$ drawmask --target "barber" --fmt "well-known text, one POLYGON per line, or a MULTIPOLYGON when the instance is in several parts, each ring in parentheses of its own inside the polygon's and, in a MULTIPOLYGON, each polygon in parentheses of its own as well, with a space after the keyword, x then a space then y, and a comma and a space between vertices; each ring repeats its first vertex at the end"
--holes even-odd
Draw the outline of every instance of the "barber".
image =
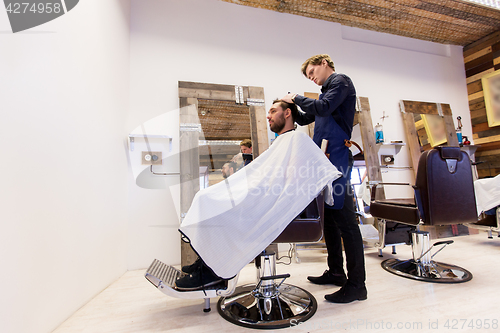
POLYGON ((365 269, 362 237, 356 219, 350 179, 353 162, 352 153, 348 147, 352 132, 356 102, 356 94, 354 86, 350 78, 343 74, 337 74, 330 56, 326 54, 320 54, 307 59, 303 64, 301 68, 303 75, 321 87, 321 94, 318 101, 291 92, 281 99, 288 103, 295 102, 302 110, 295 121, 300 125, 307 125, 315 121, 313 141, 320 147, 323 140, 328 140, 327 155, 332 164, 344 175, 333 183, 334 206, 325 205, 324 236, 328 254, 328 269, 319 277, 308 276, 308 280, 317 284, 333 284, 343 287, 332 294, 325 295, 326 300, 336 303, 349 303, 356 300, 367 300, 367 292, 365 284, 365 269), (346 256, 347 276, 344 272, 341 237, 343 241, 346 256))

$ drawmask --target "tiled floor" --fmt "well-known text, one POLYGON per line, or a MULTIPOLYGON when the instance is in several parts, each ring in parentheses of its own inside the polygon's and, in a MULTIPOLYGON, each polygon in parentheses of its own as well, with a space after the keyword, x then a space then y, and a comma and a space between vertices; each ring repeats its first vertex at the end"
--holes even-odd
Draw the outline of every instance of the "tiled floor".
MULTIPOLYGON (((364 331, 371 332, 500 332, 500 307, 496 287, 499 280, 500 238, 488 239, 484 231, 476 235, 455 237, 455 243, 449 246, 436 257, 437 261, 455 264, 464 267, 473 273, 474 277, 470 282, 452 285, 420 282, 395 276, 383 270, 380 266, 381 260, 393 257, 389 248, 384 250, 384 258, 379 258, 375 249, 365 249, 367 277, 368 300, 344 305, 332 304, 324 301, 323 295, 336 291, 338 287, 313 285, 306 280, 307 275, 320 275, 325 268, 326 255, 319 250, 299 252, 303 262, 287 266, 278 264, 278 274, 291 273, 287 283, 300 286, 311 292, 319 302, 318 311, 310 320, 298 326, 276 331, 304 332, 364 331)), ((202 300, 185 300, 168 297, 159 291, 144 278, 144 269, 129 272, 83 307, 53 332, 56 333, 153 332, 250 332, 254 330, 233 325, 219 316, 216 309, 216 299, 212 299, 212 312, 202 313, 202 300)), ((253 265, 247 265, 240 275, 239 284, 252 283, 256 277, 253 265)), ((409 246, 398 246, 397 258, 409 258, 411 254, 409 246)))

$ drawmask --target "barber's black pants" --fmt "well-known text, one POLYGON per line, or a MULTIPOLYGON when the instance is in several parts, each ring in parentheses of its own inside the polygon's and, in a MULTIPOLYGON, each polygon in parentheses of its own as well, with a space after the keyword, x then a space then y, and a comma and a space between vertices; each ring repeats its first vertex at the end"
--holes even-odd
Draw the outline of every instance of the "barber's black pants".
POLYGON ((328 261, 329 271, 334 274, 344 274, 343 262, 342 245, 341 239, 342 237, 346 258, 347 274, 348 282, 352 284, 356 287, 363 287, 366 279, 362 238, 356 219, 352 191, 348 181, 343 209, 329 209, 325 207, 324 236, 328 254, 328 261))

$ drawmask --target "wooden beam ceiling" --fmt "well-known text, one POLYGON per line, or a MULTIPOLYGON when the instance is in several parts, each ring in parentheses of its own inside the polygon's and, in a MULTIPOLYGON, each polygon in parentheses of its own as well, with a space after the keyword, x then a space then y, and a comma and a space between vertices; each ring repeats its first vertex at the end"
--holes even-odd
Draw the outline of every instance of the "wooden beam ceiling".
POLYGON ((466 46, 500 29, 500 10, 492 9, 460 0, 429 0, 425 1, 415 0, 262 0, 221 0, 227 2, 313 18, 340 23, 344 25, 365 29, 440 43, 466 46))

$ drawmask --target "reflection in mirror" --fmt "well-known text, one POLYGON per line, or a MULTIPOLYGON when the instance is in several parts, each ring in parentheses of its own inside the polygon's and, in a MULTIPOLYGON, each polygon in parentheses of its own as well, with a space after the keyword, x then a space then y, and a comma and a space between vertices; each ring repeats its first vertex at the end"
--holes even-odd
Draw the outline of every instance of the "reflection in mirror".
POLYGON ((444 120, 442 116, 431 114, 421 114, 413 113, 414 120, 419 142, 420 143, 421 151, 425 151, 430 149, 436 146, 441 145, 447 142, 447 134, 444 120))
POLYGON ((238 105, 233 101, 229 101, 198 99, 198 114, 204 136, 204 138, 200 138, 199 147, 200 175, 200 189, 217 183, 238 170, 244 165, 244 157, 249 158, 248 154, 241 154, 240 143, 244 140, 250 140, 251 136, 249 112, 249 106, 245 105, 238 105))

